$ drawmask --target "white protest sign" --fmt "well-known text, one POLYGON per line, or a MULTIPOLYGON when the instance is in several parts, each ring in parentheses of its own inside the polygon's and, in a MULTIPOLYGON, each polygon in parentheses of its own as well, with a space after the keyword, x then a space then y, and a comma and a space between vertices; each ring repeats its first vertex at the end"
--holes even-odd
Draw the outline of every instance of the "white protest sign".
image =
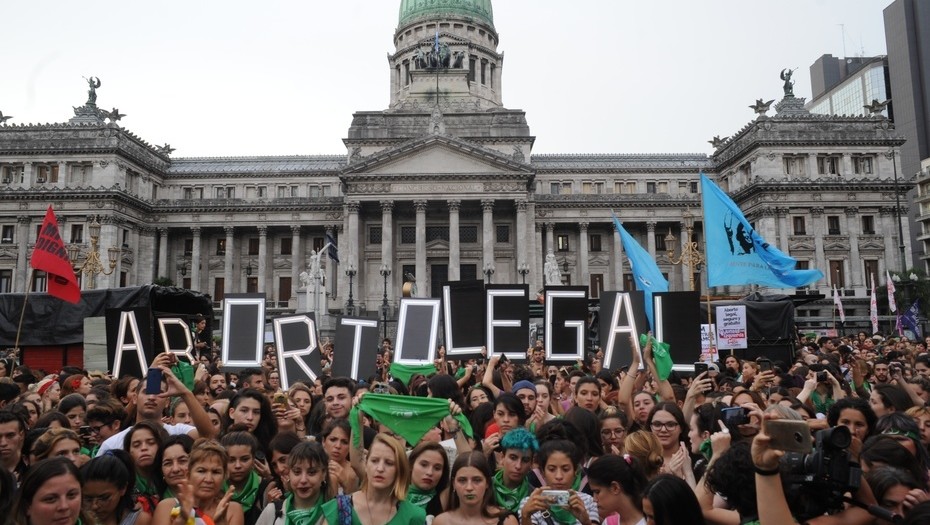
POLYGON ((716 328, 716 324, 701 324, 701 362, 711 363, 717 361, 718 355, 716 344, 711 344, 712 341, 716 342, 715 336, 716 328))
POLYGON ((746 309, 745 305, 732 305, 728 306, 720 306, 716 308, 717 332, 717 349, 745 349, 748 345, 748 341, 746 323, 746 309))

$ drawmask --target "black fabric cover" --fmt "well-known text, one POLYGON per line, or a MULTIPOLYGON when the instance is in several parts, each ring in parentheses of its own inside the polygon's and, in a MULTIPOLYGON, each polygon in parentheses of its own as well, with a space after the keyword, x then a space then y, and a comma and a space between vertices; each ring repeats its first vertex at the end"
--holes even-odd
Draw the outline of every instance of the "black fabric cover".
MULTIPOLYGON (((84 319, 88 317, 104 317, 106 309, 124 309, 140 307, 150 307, 154 315, 165 313, 195 315, 199 314, 212 319, 212 301, 208 295, 179 288, 146 285, 140 287, 118 288, 100 290, 82 291, 80 303, 73 305, 44 293, 29 293, 19 346, 48 346, 82 344, 84 319)), ((0 346, 11 347, 15 344, 16 333, 26 294, 0 294, 0 346)))
MULTIPOLYGON (((796 335, 794 329, 795 307, 791 297, 783 295, 763 295, 758 292, 738 300, 718 301, 711 301, 712 315, 716 323, 716 306, 742 305, 746 307, 748 339, 752 342, 794 339, 796 335)), ((701 302, 702 322, 706 322, 707 316, 707 302, 701 302)))

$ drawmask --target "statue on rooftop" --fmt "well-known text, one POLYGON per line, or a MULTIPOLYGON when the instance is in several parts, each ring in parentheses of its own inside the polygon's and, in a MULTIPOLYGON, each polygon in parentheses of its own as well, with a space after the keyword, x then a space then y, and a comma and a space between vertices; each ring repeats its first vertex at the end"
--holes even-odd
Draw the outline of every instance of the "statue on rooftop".
POLYGON ((786 68, 782 70, 780 77, 784 82, 783 88, 784 92, 784 96, 787 98, 793 98, 794 96, 793 90, 794 82, 791 78, 795 69, 794 70, 786 68))
POLYGON ((101 82, 98 77, 92 77, 83 77, 88 83, 89 88, 88 91, 88 98, 87 105, 92 106, 96 106, 96 100, 97 96, 95 90, 101 86, 101 82))

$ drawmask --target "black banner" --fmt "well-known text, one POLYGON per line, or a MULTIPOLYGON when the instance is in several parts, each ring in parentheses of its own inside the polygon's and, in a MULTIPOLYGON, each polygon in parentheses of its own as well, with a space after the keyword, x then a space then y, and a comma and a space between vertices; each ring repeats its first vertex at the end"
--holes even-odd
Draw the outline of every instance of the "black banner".
POLYGON ((446 358, 452 360, 462 360, 482 358, 481 349, 486 345, 485 336, 485 292, 482 281, 446 282, 442 288, 443 292, 442 297, 446 358))
POLYGON ((682 365, 691 365, 701 358, 701 322, 700 296, 699 292, 662 292, 653 294, 655 329, 654 334, 657 340, 670 344, 669 351, 674 363, 682 365))
POLYGON ((522 362, 526 360, 526 351, 528 343, 529 317, 528 301, 529 293, 528 285, 492 285, 487 285, 486 300, 487 355, 488 359, 496 353, 503 353, 512 361, 522 362))
POLYGON ((336 330, 335 349, 331 373, 332 377, 350 377, 357 380, 366 379, 377 372, 376 357, 380 347, 379 321, 375 318, 340 317, 337 322, 336 330))
POLYGON ((293 384, 297 382, 304 382, 311 385, 322 374, 317 329, 313 313, 290 316, 285 316, 272 319, 279 365, 281 388, 286 390, 293 384))
POLYGON ((639 335, 649 332, 649 325, 645 312, 644 295, 643 291, 623 292, 608 291, 600 293, 599 332, 599 341, 604 354, 603 368, 613 370, 629 365, 632 359, 632 352, 642 353, 639 343, 639 335))
MULTIPOLYGON (((223 300, 222 355, 223 368, 236 369, 261 366, 263 354, 265 311, 265 294, 227 294, 223 300)), ((284 375, 282 372, 282 386, 284 375)))
POLYGON ((113 377, 123 377, 128 375, 139 378, 143 377, 155 356, 151 309, 146 307, 123 309, 106 309, 105 314, 108 364, 112 372, 113 377))
POLYGON ((401 301, 398 325, 397 340, 393 362, 409 365, 431 364, 435 360, 439 331, 439 315, 441 308, 441 301, 437 299, 417 299, 405 298, 401 301))
POLYGON ((584 357, 587 335, 588 305, 588 287, 580 286, 548 286, 544 288, 545 296, 545 337, 546 359, 553 361, 569 361, 573 362, 584 357))

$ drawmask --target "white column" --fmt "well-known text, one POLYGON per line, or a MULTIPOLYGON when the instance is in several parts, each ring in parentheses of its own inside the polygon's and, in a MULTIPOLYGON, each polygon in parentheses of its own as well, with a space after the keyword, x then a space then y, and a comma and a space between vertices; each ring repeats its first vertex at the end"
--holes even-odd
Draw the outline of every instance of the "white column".
POLYGON ((536 243, 536 248, 533 252, 533 260, 531 264, 531 276, 535 277, 531 281, 533 284, 530 289, 531 298, 535 295, 535 292, 543 287, 543 267, 545 254, 543 248, 543 231, 545 228, 545 223, 535 223, 534 228, 534 236, 536 243))
POLYGON ((169 277, 168 260, 168 227, 158 228, 159 243, 158 267, 156 272, 158 277, 169 277))
POLYGON ((223 290, 225 294, 233 293, 234 267, 234 256, 235 252, 234 248, 235 230, 235 226, 224 226, 225 240, 224 267, 224 285, 223 290))
POLYGON ((556 250, 554 239, 554 229, 555 225, 551 222, 547 222, 545 225, 545 240, 546 244, 545 251, 542 258, 544 260, 546 254, 551 251, 553 254, 556 250))
POLYGON ((191 228, 193 236, 191 266, 191 289, 195 291, 201 291, 201 283, 200 279, 201 275, 200 269, 201 257, 201 228, 198 226, 191 228))
POLYGON ((656 258, 656 248, 655 235, 656 225, 657 225, 655 221, 648 221, 647 224, 647 240, 648 252, 654 261, 656 258))
POLYGON ((416 243, 415 247, 416 251, 415 258, 416 283, 418 294, 422 294, 427 291, 426 282, 427 265, 425 244, 426 234, 426 215, 427 201, 423 200, 418 200, 413 202, 416 213, 416 243))
MULTIPOLYGON (((885 251, 884 258, 886 271, 900 271, 901 267, 901 263, 899 259, 899 251, 896 244, 897 236, 896 218, 894 214, 894 207, 885 207, 880 209, 881 228, 880 230, 884 236, 885 251)), ((882 280, 876 275, 876 281, 882 280)))
POLYGON ((790 254, 789 234, 790 235, 787 219, 787 215, 790 209, 783 207, 778 207, 776 211, 778 227, 778 248, 784 252, 790 254))
POLYGON ((258 225, 259 241, 258 268, 258 280, 257 293, 266 293, 266 298, 271 299, 267 289, 267 232, 267 226, 263 225, 258 225))
MULTIPOLYGON (((372 265, 371 272, 371 279, 367 280, 369 272, 360 270, 360 277, 363 272, 366 278, 366 283, 370 284, 377 283, 383 284, 378 273, 382 264, 386 265, 394 272, 393 214, 394 201, 381 201, 382 215, 382 227, 381 264, 372 265)), ((393 287, 389 286, 386 292, 390 303, 393 299, 393 287)), ((361 280, 359 286, 359 297, 363 297, 361 285, 361 280)), ((366 288, 370 291, 375 290, 372 288, 366 288)))
POLYGON ((483 233, 482 237, 483 243, 483 263, 481 268, 479 268, 479 272, 483 271, 485 265, 494 264, 494 231, 493 218, 494 200, 487 199, 481 201, 482 211, 483 212, 482 219, 483 233))
POLYGON ((529 266, 528 255, 531 245, 533 237, 527 230, 527 213, 528 203, 524 200, 518 200, 515 202, 516 212, 516 230, 515 234, 516 254, 516 262, 515 267, 517 271, 513 274, 518 278, 513 282, 520 282, 518 270, 523 263, 529 266))
POLYGON ((291 259, 291 296, 296 301, 299 285, 299 275, 302 270, 302 257, 301 234, 301 225, 291 225, 292 234, 291 259))
POLYGON ((460 280, 460 268, 461 264, 460 255, 460 211, 461 201, 457 200, 449 200, 447 203, 449 207, 449 258, 448 277, 449 281, 456 281, 460 280))
POLYGON ((579 280, 578 285, 588 287, 590 286, 590 280, 588 268, 588 258, 589 254, 588 239, 588 231, 589 223, 585 222, 581 222, 579 225, 579 247, 578 270, 579 280))
POLYGON ((815 251, 815 260, 816 268, 820 269, 826 275, 830 273, 826 260, 824 246, 824 235, 826 229, 823 223, 823 208, 813 208, 810 210, 811 220, 811 233, 814 237, 815 251))
POLYGON ((540 254, 540 248, 541 244, 539 241, 538 227, 535 221, 535 205, 531 202, 527 201, 527 213, 525 230, 525 234, 528 241, 528 246, 524 251, 529 272, 527 276, 527 283, 529 283, 531 298, 537 289, 538 290, 536 278, 538 274, 537 267, 537 262, 541 259, 540 254))
POLYGON ((849 261, 850 271, 850 279, 847 284, 847 288, 857 288, 863 286, 862 271, 863 273, 862 261, 860 260, 859 243, 859 234, 858 207, 847 207, 845 211, 847 222, 847 232, 849 240, 850 250, 850 257, 849 261))
POLYGON ((19 216, 17 219, 18 223, 17 242, 18 249, 17 253, 16 274, 16 286, 13 288, 18 292, 26 292, 31 283, 27 282, 29 273, 27 259, 29 248, 29 243, 30 229, 32 219, 28 216, 19 216))
POLYGON ((348 219, 346 226, 346 232, 348 239, 348 247, 347 260, 352 261, 357 261, 358 249, 360 244, 359 217, 360 203, 357 201, 351 201, 346 204, 348 219))
POLYGON ((611 267, 614 281, 611 290, 622 291, 624 282, 623 277, 624 260, 623 247, 619 234, 613 226, 612 233, 609 237, 612 247, 612 252, 614 255, 611 259, 610 265, 611 267))

